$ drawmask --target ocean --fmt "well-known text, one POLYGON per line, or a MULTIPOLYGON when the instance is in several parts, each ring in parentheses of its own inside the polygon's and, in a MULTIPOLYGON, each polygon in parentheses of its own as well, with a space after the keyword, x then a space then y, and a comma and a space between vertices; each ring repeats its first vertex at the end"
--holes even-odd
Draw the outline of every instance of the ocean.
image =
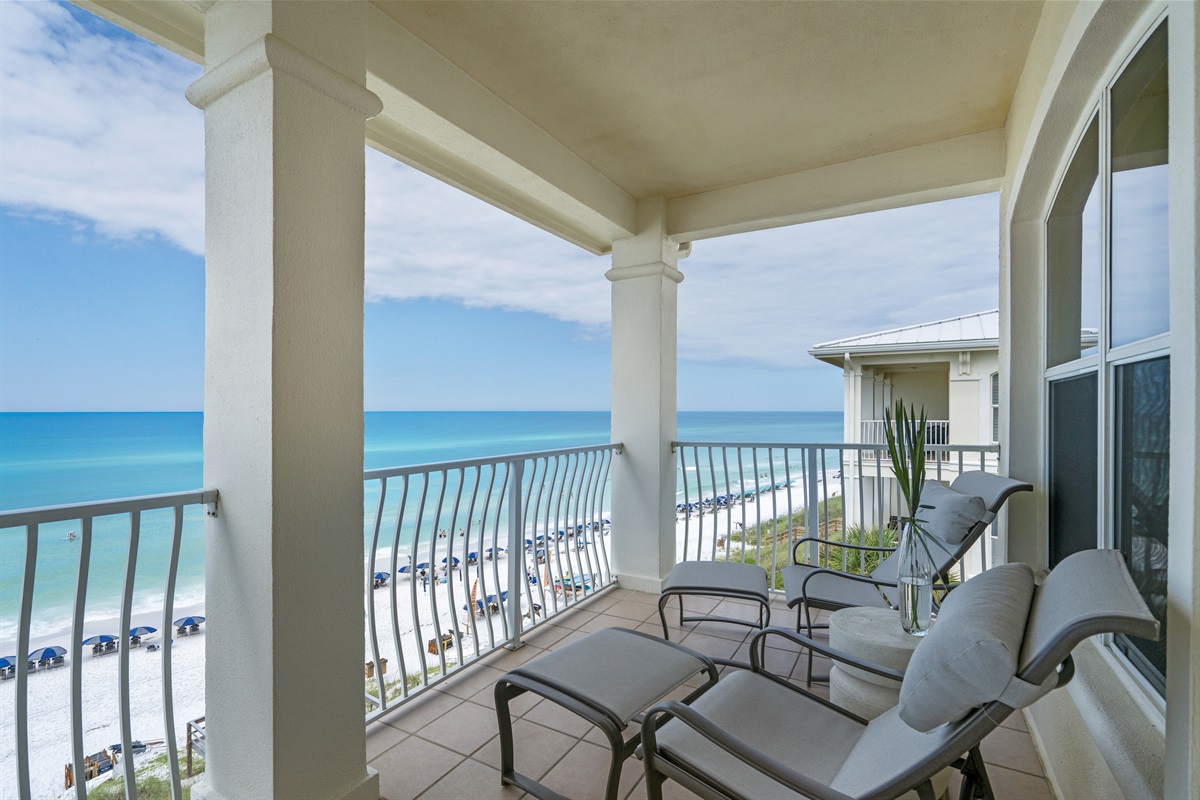
MULTIPOLYGON (((202 487, 202 413, 0 413, 0 511, 190 490, 202 487)), ((373 469, 606 443, 609 439, 609 412, 367 412, 365 416, 364 469, 373 469)), ((841 412, 679 412, 680 440, 746 442, 842 442, 841 412)), ((31 635, 36 638, 69 628, 80 548, 67 537, 76 523, 43 526, 40 532, 31 635)), ((96 519, 88 587, 87 617, 107 618, 117 616, 129 543, 128 516, 96 519)), ((160 607, 172 525, 170 512, 143 514, 135 588, 134 613, 160 607)), ((25 545, 24 529, 0 529, 0 651, 7 656, 15 644, 25 545)), ((175 607, 202 604, 204 585, 203 511, 193 507, 185 517, 175 607)), ((364 509, 364 551, 371 533, 366 523, 374 514, 374 498, 368 489, 364 509)))

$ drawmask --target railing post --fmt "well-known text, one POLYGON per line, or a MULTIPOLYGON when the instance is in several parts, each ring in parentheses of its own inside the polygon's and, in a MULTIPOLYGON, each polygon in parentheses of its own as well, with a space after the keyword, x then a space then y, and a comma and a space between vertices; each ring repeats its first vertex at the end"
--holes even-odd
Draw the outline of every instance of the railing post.
POLYGON ((523 594, 527 587, 526 579, 524 574, 525 556, 523 526, 522 489, 524 460, 516 460, 508 463, 509 477, 508 517, 509 549, 509 598, 508 608, 511 638, 506 647, 512 651, 522 647, 522 609, 523 594))
MULTIPOLYGON (((819 495, 817 474, 818 468, 817 447, 809 446, 807 450, 807 460, 808 464, 806 493, 807 497, 805 518, 806 522, 805 536, 820 535, 819 495)), ((813 541, 808 544, 807 560, 809 564, 818 565, 819 553, 819 542, 813 541)))

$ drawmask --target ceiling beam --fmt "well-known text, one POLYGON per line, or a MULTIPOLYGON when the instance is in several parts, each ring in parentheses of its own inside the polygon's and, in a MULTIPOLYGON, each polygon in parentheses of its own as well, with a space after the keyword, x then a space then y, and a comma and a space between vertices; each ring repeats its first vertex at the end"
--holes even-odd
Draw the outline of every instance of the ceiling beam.
POLYGON ((1005 170, 1005 138, 1003 129, 988 131, 670 200, 667 211, 667 232, 674 240, 684 242, 985 193, 998 190, 1005 170))
POLYGON ((595 253, 609 252, 613 239, 631 236, 635 228, 635 200, 571 151, 381 11, 370 8, 367 87, 384 101, 384 112, 368 124, 368 139, 373 146, 595 253))

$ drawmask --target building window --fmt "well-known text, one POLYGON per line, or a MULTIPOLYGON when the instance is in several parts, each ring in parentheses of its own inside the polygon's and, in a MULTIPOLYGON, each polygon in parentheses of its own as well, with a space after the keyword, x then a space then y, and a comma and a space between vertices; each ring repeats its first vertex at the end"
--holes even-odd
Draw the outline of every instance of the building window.
MULTIPOLYGON (((1170 331, 1168 310, 1167 209, 1168 142, 1167 22, 1150 33, 1104 92, 1074 151, 1046 219, 1046 285, 1049 563, 1053 565, 1071 553, 1090 547, 1111 547, 1122 551, 1138 589, 1165 630, 1169 489, 1169 405, 1170 331)), ((1165 644, 1117 635, 1112 644, 1160 695, 1165 691, 1165 644)))
POLYGON ((992 431, 991 440, 993 444, 999 444, 1000 422, 999 410, 1000 406, 999 377, 998 373, 992 373, 990 378, 991 400, 991 417, 992 431))

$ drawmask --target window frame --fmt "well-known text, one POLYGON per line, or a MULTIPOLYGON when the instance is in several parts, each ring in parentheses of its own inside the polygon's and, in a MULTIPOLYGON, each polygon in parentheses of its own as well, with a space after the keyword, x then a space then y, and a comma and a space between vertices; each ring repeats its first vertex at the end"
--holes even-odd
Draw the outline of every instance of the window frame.
MULTIPOLYGON (((1116 403, 1117 367, 1171 355, 1172 330, 1112 348, 1112 89, 1154 33, 1170 19, 1166 10, 1148 19, 1129 40, 1120 57, 1097 84, 1092 100, 1077 122, 1070 149, 1063 154, 1041 221, 1043 237, 1041 326, 1044 336, 1042 351, 1042 441, 1048 443, 1051 427, 1050 392, 1054 382, 1094 372, 1097 376, 1097 458, 1097 518, 1099 522, 1096 544, 1100 549, 1116 547, 1116 502, 1115 498, 1117 433, 1116 403), (1056 202, 1093 119, 1100 133, 1097 183, 1100 190, 1100 326, 1096 352, 1050 367, 1052 307, 1050 293, 1051 247, 1050 226, 1056 202)), ((1119 664, 1127 680, 1138 687, 1150 706, 1165 714, 1165 695, 1122 650, 1112 634, 1102 636, 1106 657, 1119 664)), ((1048 447, 1042 451, 1043 468, 1048 476, 1050 458, 1048 447)), ((1043 509, 1043 520, 1049 521, 1049 505, 1043 509)), ((1045 542, 1047 559, 1050 547, 1048 537, 1045 542)))

